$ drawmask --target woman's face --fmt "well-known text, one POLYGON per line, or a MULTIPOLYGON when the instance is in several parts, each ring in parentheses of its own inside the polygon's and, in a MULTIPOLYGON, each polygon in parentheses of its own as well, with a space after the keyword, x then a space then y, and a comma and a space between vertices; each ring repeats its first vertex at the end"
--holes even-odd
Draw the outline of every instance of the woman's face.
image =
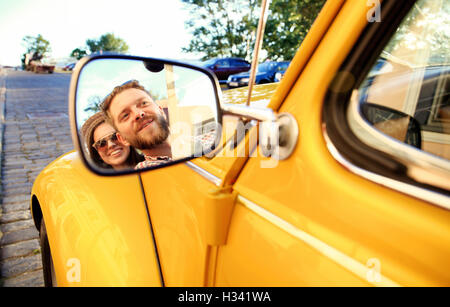
POLYGON ((97 151, 102 159, 106 164, 111 165, 114 169, 118 169, 128 167, 128 165, 126 165, 126 161, 130 153, 130 147, 125 145, 115 138, 110 137, 116 132, 114 128, 110 125, 106 123, 102 123, 95 129, 93 134, 94 144, 100 140, 106 140, 105 146, 97 146, 97 151))

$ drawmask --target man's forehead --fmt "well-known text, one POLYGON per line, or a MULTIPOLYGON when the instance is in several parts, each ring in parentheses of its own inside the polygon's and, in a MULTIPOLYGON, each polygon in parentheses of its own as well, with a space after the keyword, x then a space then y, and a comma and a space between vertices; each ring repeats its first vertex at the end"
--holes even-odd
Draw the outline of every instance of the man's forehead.
POLYGON ((149 95, 145 91, 138 89, 134 88, 130 88, 125 90, 118 94, 112 99, 110 109, 117 109, 121 110, 138 102, 139 102, 144 99, 149 99, 153 101, 149 95))

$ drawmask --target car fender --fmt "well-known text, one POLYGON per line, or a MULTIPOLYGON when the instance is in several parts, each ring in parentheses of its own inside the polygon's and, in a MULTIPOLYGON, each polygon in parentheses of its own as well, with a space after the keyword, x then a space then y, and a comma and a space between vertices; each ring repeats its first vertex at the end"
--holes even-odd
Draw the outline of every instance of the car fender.
POLYGON ((117 177, 104 177, 93 174, 83 164, 76 152, 71 152, 60 157, 50 164, 39 174, 34 183, 31 196, 31 209, 35 224, 39 226, 41 216, 45 222, 58 286, 93 286, 97 285, 124 286, 159 286, 163 284, 150 221, 141 187, 139 175, 135 174, 117 177))

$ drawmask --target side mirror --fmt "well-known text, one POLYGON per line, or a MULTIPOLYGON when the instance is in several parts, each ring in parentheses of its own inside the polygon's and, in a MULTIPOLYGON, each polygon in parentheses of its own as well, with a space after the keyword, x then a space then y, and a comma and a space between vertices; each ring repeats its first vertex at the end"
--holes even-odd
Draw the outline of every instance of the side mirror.
POLYGON ((218 83, 216 77, 206 69, 182 63, 166 60, 117 55, 99 55, 83 58, 78 64, 72 76, 69 100, 71 125, 74 144, 88 168, 101 175, 113 175, 137 172, 141 169, 163 167, 205 155, 214 149, 220 138, 222 116, 218 93, 218 83))
POLYGON ((361 106, 361 110, 364 117, 373 127, 387 135, 388 135, 402 142, 421 149, 421 130, 420 123, 414 118, 405 113, 380 105, 369 103, 363 103, 361 106))

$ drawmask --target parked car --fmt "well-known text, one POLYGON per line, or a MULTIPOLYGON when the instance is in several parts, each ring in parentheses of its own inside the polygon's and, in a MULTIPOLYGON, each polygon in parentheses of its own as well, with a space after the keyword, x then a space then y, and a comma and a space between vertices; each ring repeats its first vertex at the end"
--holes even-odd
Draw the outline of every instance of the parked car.
POLYGON ((67 65, 62 69, 65 71, 72 71, 74 68, 76 64, 77 63, 71 63, 67 65))
MULTIPOLYGON (((369 22, 366 1, 330 1, 326 3, 292 61, 289 70, 279 84, 257 85, 257 105, 244 106, 246 90, 239 88, 221 93, 217 81, 210 71, 183 63, 117 55, 97 55, 83 59, 73 74, 69 98, 71 127, 76 150, 62 156, 46 167, 35 180, 31 195, 31 209, 34 222, 40 233, 45 280, 47 285, 70 286, 106 285, 135 286, 450 286, 450 180, 448 88, 450 75, 447 69, 448 38, 433 27, 443 25, 435 20, 446 20, 450 2, 437 0, 417 1, 382 1, 380 22, 369 22), (133 101, 129 109, 115 109, 109 116, 121 115, 119 128, 130 120, 141 131, 155 131, 158 120, 147 120, 136 108, 153 107, 160 116, 165 111, 171 127, 173 159, 166 156, 149 169, 115 171, 96 167, 79 130, 88 116, 86 107, 91 97, 110 97, 113 85, 127 86, 132 76, 148 88, 148 94, 138 89, 132 92, 142 98, 133 101), (203 146, 211 136, 216 137, 214 146, 203 146), (152 94, 159 108, 148 99, 152 94), (393 58, 383 58, 383 49, 393 58)), ((116 141, 121 133, 113 133, 97 145, 105 148, 116 141)))
POLYGON ((248 71, 250 68, 250 63, 240 58, 214 58, 203 62, 202 66, 206 68, 211 70, 217 77, 221 83, 225 83, 230 75, 242 72, 248 71))
MULTIPOLYGON (((255 76, 255 84, 262 84, 275 82, 275 76, 278 72, 286 70, 290 62, 265 62, 258 65, 257 72, 255 76)), ((230 75, 228 78, 227 83, 228 87, 231 88, 243 86, 247 86, 249 81, 250 76, 250 72, 242 72, 242 73, 230 75)))

